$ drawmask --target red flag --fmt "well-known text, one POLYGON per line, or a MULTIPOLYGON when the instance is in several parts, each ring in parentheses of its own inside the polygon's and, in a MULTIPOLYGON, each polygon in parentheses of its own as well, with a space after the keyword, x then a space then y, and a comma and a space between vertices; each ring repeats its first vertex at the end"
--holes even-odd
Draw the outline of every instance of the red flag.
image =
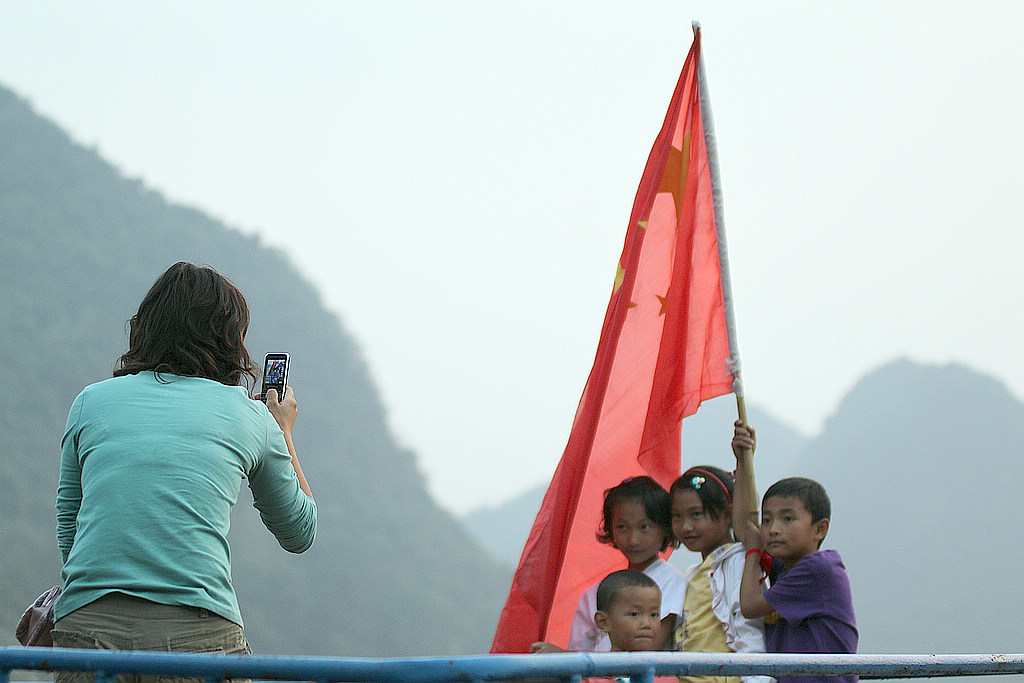
POLYGON ((680 473, 680 428, 682 418, 695 412, 702 401, 732 391, 729 336, 715 215, 715 174, 704 137, 711 123, 702 116, 700 100, 700 33, 695 29, 695 37, 639 185, 595 359, 575 417, 568 443, 550 484, 527 541, 492 646, 491 652, 527 652, 534 641, 547 640, 565 647, 576 604, 583 592, 610 572, 627 566, 621 553, 597 541, 604 491, 629 476, 647 473, 667 488, 680 473))

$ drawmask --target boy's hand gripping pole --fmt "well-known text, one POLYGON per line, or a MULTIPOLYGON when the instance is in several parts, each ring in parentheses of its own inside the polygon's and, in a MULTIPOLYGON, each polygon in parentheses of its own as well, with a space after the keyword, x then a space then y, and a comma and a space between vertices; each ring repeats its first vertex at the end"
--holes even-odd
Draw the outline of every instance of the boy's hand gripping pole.
MULTIPOLYGON (((753 465, 753 450, 745 447, 737 459, 737 470, 736 475, 737 495, 734 504, 734 531, 738 536, 744 532, 737 528, 737 522, 741 520, 752 522, 756 527, 759 523, 760 516, 753 465)), ((736 393, 736 397, 739 419, 744 426, 748 426, 745 400, 741 387, 736 393)))

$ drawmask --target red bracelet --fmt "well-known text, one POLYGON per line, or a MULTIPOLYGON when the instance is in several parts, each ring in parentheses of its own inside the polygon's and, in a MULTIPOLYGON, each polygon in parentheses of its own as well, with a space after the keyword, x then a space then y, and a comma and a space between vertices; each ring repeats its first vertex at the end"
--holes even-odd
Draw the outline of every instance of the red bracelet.
POLYGON ((750 556, 752 554, 759 554, 759 566, 763 574, 768 575, 772 569, 773 558, 762 549, 757 548, 751 549, 746 552, 746 556, 750 556))

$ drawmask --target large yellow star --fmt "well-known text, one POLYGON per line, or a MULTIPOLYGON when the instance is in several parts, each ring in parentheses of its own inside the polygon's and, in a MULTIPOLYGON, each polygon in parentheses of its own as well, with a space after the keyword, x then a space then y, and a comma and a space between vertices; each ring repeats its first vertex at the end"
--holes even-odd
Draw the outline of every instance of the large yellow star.
POLYGON ((683 141, 683 150, 670 146, 668 155, 659 186, 658 192, 668 192, 672 194, 678 220, 682 212, 683 200, 688 169, 690 146, 690 133, 685 133, 683 141))

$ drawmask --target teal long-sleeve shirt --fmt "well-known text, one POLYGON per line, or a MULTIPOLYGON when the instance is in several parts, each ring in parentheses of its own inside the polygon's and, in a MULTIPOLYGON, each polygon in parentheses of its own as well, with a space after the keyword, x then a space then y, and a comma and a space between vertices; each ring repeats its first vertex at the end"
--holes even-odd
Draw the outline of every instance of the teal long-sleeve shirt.
POLYGON ((206 379, 143 372, 110 379, 86 387, 72 403, 63 440, 57 499, 57 540, 63 559, 64 590, 54 610, 57 619, 109 593, 118 592, 165 604, 205 608, 240 625, 242 621, 231 580, 228 534, 231 508, 236 503, 242 480, 247 480, 263 522, 286 551, 303 553, 314 541, 317 516, 315 502, 301 491, 282 432, 264 404, 249 398, 243 387, 231 387, 206 379))

